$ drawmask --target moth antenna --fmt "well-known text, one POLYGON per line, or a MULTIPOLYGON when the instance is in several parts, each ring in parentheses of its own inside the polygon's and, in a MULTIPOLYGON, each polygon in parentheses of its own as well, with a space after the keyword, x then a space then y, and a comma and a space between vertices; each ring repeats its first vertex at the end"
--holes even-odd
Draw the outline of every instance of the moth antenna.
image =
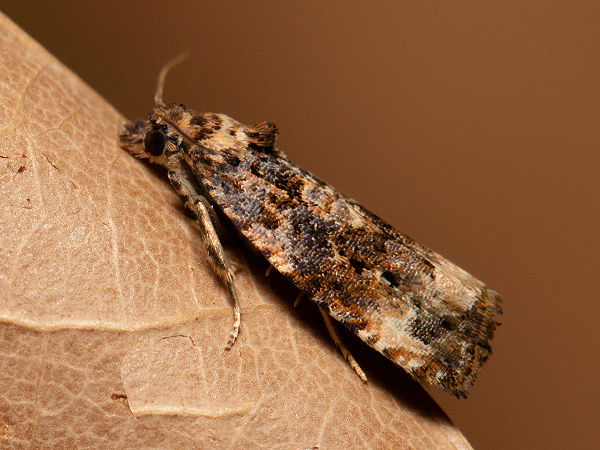
POLYGON ((162 68, 159 74, 157 82, 157 86, 154 99, 156 105, 164 105, 163 98, 163 94, 165 79, 168 72, 172 67, 178 64, 184 60, 189 56, 189 51, 184 51, 166 63, 162 68))
POLYGON ((197 140, 191 137, 176 124, 165 116, 164 114, 160 113, 158 115, 162 121, 173 128, 185 141, 194 146, 200 147, 201 145, 197 140))

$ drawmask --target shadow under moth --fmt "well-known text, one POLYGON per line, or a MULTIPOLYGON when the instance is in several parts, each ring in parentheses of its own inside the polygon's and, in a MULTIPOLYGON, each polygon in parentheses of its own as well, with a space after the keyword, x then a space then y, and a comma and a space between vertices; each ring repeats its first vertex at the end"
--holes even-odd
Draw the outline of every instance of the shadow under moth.
POLYGON ((165 105, 161 97, 167 70, 178 61, 174 60, 161 71, 153 110, 148 119, 128 123, 120 136, 121 146, 134 156, 165 167, 173 187, 196 219, 214 269, 227 286, 234 308, 234 325, 226 349, 233 345, 240 329, 241 313, 233 272, 219 240, 219 224, 231 226, 279 272, 320 307, 329 331, 346 358, 362 379, 366 381, 365 375, 337 336, 329 316, 347 327, 367 344, 401 367, 420 383, 439 387, 458 397, 465 397, 481 366, 491 352, 490 344, 497 322, 493 319, 501 310, 496 292, 440 255, 399 232, 374 214, 291 162, 274 144, 278 131, 274 124, 264 123, 247 126, 223 114, 199 113, 181 105, 165 105))

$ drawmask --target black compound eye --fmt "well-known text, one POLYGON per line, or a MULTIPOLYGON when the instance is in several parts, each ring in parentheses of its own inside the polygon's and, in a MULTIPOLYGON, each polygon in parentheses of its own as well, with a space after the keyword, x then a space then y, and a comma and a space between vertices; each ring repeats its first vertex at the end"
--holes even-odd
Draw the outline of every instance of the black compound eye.
POLYGON ((144 147, 147 153, 153 156, 160 156, 163 152, 167 141, 167 137, 162 129, 153 129, 146 133, 144 140, 144 147))

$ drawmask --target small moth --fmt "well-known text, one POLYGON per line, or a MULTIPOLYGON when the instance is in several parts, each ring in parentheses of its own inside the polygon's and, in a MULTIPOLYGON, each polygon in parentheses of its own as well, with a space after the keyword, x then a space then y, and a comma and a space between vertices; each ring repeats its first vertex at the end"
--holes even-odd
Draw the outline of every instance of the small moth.
POLYGON ((179 61, 175 60, 161 70, 153 111, 148 119, 128 123, 119 138, 122 147, 136 157, 166 167, 171 184, 198 222, 200 233, 216 272, 227 286, 233 304, 234 324, 226 349, 233 345, 240 329, 241 311, 233 273, 216 231, 223 225, 232 227, 277 270, 320 307, 329 331, 346 358, 362 379, 366 378, 356 362, 341 343, 329 318, 333 318, 351 330, 367 344, 401 367, 422 384, 437 386, 458 397, 465 397, 481 366, 491 352, 490 342, 497 324, 493 317, 501 312, 499 296, 496 292, 440 255, 399 232, 374 214, 291 162, 274 144, 278 131, 274 124, 264 122, 250 127, 222 114, 200 113, 181 105, 165 105, 161 99, 167 69, 179 61))

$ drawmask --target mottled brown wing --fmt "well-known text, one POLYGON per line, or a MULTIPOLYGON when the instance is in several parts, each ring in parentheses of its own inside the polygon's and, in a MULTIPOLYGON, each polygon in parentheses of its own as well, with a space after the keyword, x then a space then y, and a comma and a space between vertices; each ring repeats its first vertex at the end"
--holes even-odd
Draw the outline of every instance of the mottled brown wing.
POLYGON ((333 317, 354 332, 365 342, 403 368, 417 380, 441 387, 457 396, 464 396, 490 352, 489 342, 497 324, 493 318, 500 310, 497 293, 444 258, 407 237, 362 207, 282 157, 250 148, 246 151, 228 153, 207 151, 195 153, 189 161, 195 168, 210 200, 277 269, 333 317))

